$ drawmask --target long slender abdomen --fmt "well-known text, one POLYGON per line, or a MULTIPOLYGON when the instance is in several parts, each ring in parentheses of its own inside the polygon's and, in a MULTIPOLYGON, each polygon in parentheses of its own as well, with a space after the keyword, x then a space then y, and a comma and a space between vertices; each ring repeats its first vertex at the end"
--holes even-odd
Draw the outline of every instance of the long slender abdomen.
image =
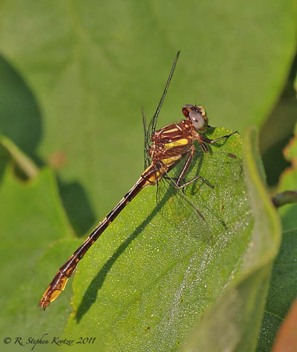
POLYGON ((115 207, 106 217, 94 230, 84 242, 73 254, 64 265, 60 268, 42 297, 38 305, 44 310, 49 306, 49 304, 55 300, 65 288, 68 280, 71 277, 79 262, 91 246, 96 241, 109 225, 119 214, 132 199, 145 187, 149 185, 154 185, 156 182, 156 173, 153 166, 150 166, 141 176, 139 179, 131 189, 121 200, 115 207))

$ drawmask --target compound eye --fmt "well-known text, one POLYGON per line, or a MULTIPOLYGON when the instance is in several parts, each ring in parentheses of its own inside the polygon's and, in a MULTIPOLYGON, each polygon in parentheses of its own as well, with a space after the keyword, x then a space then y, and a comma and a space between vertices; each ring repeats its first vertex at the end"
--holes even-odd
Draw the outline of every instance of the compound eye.
POLYGON ((201 114, 196 111, 190 111, 189 113, 189 117, 191 120, 195 129, 198 130, 202 129, 205 125, 205 120, 201 114))

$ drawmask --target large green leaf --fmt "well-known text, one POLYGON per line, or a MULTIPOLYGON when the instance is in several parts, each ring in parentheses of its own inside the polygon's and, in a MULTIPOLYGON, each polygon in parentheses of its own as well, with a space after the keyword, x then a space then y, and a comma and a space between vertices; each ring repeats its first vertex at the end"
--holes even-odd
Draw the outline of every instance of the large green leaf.
POLYGON ((120 194, 124 193, 131 182, 141 171, 142 161, 141 106, 145 107, 148 116, 152 116, 160 96, 174 56, 179 49, 182 53, 170 91, 162 112, 162 125, 181 119, 180 109, 186 103, 199 102, 206 106, 212 125, 242 130, 251 124, 261 125, 278 97, 287 75, 295 51, 295 20, 293 2, 281 0, 253 0, 248 2, 232 0, 227 4, 218 0, 193 2, 177 1, 173 4, 157 1, 112 1, 108 2, 88 1, 63 2, 57 1, 28 1, 13 0, 1 2, 0 39, 0 49, 7 63, 17 72, 2 76, 5 99, 2 111, 6 134, 18 145, 24 142, 24 135, 20 133, 20 125, 32 130, 30 148, 34 147, 35 158, 41 157, 43 162, 50 161, 57 155, 62 156, 65 161, 60 170, 62 197, 77 233, 84 233, 98 217, 103 217, 120 194), (25 116, 16 102, 16 93, 29 99, 33 92, 32 103, 27 102, 25 116), (27 84, 27 89, 17 89, 18 74, 20 85, 27 84), (10 84, 12 78, 16 85, 10 84))
POLYGON ((255 131, 249 130, 245 139, 246 171, 251 209, 254 216, 254 222, 248 249, 244 255, 241 275, 231 287, 224 292, 220 300, 207 311, 202 320, 196 327, 190 340, 184 351, 253 351, 256 347, 269 283, 272 263, 277 253, 280 243, 280 223, 263 183, 264 178, 263 169, 257 149, 257 143, 255 131))
MULTIPOLYGON (((192 188, 186 191, 190 199, 194 202, 205 217, 205 222, 196 214, 187 218, 187 214, 183 214, 183 204, 172 210, 183 224, 177 227, 166 221, 155 206, 155 189, 147 189, 130 204, 93 247, 80 265, 74 281, 73 313, 66 327, 65 336, 71 338, 80 335, 97 336, 97 344, 93 347, 105 351, 117 351, 178 350, 197 319, 202 316, 206 308, 212 305, 229 285, 237 278, 241 271, 246 250, 249 245, 253 219, 249 206, 243 170, 241 138, 234 134, 228 141, 213 146, 210 154, 199 159, 189 175, 189 179, 199 173, 215 186, 214 190, 206 184, 200 185, 198 192, 191 193, 192 188)), ((210 136, 214 138, 228 133, 223 129, 216 129, 210 136)), ((164 205, 166 211, 170 211, 171 198, 164 205)))

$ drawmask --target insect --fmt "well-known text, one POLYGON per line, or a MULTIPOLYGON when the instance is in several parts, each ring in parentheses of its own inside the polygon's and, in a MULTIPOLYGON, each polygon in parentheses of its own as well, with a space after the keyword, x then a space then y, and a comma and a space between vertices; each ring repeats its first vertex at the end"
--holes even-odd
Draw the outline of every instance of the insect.
MULTIPOLYGON (((182 111, 184 118, 181 122, 168 125, 156 131, 157 120, 167 92, 179 55, 178 51, 172 67, 162 96, 156 111, 147 129, 144 112, 143 118, 145 133, 145 141, 146 168, 132 188, 128 192, 113 209, 93 231, 84 242, 60 268, 39 302, 39 306, 44 310, 58 297, 65 288, 68 280, 73 274, 79 262, 88 250, 126 206, 144 187, 156 185, 163 178, 170 179, 176 189, 180 190, 199 179, 205 180, 199 175, 186 182, 183 181, 195 153, 195 147, 193 142, 197 141, 205 153, 208 152, 207 144, 212 144, 221 140, 226 139, 233 135, 236 131, 213 140, 206 138, 203 134, 209 126, 205 109, 199 105, 184 105, 182 111), (173 179, 167 173, 178 164, 182 159, 186 159, 177 178, 173 179)), ((202 213, 197 210, 199 216, 203 219, 202 213)))

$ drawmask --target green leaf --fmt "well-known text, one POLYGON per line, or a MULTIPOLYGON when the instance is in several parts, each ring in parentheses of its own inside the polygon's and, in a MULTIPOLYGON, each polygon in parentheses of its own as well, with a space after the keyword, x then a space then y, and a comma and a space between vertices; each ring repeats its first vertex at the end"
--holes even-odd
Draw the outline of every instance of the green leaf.
MULTIPOLYGON (((280 178, 279 184, 277 189, 277 193, 285 191, 297 191, 297 125, 296 123, 294 137, 290 141, 289 145, 284 149, 284 155, 286 159, 292 163, 291 167, 287 168, 282 174, 280 178)), ((296 213, 297 209, 297 203, 293 204, 289 204, 279 208, 279 212, 281 216, 282 220, 283 229, 285 230, 296 229, 297 227, 296 213)))
POLYGON ((155 110, 176 52, 181 49, 181 55, 173 81, 161 115, 162 126, 181 119, 180 109, 184 104, 195 102, 205 105, 212 125, 241 130, 252 124, 261 125, 277 99, 287 76, 295 51, 295 16, 293 2, 280 0, 229 1, 228 5, 218 0, 210 2, 205 0, 194 3, 190 1, 177 1, 173 6, 157 1, 65 2, 55 1, 29 1, 13 0, 1 3, 0 38, 0 49, 7 63, 27 85, 27 93, 10 85, 11 74, 2 84, 5 95, 3 118, 8 136, 20 147, 24 136, 16 126, 32 126, 33 156, 41 158, 43 162, 50 162, 56 154, 62 155, 65 160, 59 171, 63 201, 76 231, 81 234, 112 207, 119 194, 124 194, 132 179, 138 177, 142 167, 141 107, 144 106, 148 116, 152 116, 155 110), (31 92, 35 95, 26 112, 32 108, 34 120, 30 114, 25 115, 15 102, 15 93, 30 97, 31 92), (6 89, 9 85, 12 89, 9 97, 6 89))
POLYGON ((273 264, 272 275, 270 282, 270 286, 265 308, 265 312, 262 324, 261 333, 259 337, 259 343, 256 351, 262 352, 271 351, 274 340, 280 326, 285 319, 288 312, 292 304, 296 297, 296 288, 297 266, 296 260, 297 254, 297 230, 285 232, 283 233, 282 242, 278 256, 273 264))
POLYGON ((258 333, 260 328, 270 276, 272 263, 277 253, 280 242, 280 226, 278 218, 262 182, 263 177, 262 168, 257 149, 257 135, 254 130, 248 130, 245 139, 245 160, 246 174, 252 213, 254 217, 254 221, 248 247, 243 255, 243 262, 241 274, 235 282, 223 294, 219 301, 212 306, 205 314, 195 329, 184 351, 253 351, 257 344, 258 333))
POLYGON ((11 291, 25 279, 28 271, 34 264, 39 256, 50 243, 61 238, 69 238, 71 233, 71 229, 61 206, 57 190, 56 182, 52 172, 47 169, 40 172, 39 176, 32 180, 27 182, 22 182, 13 175, 12 170, 8 168, 3 178, 0 190, 1 238, 1 275, 3 280, 8 283, 2 288, 1 304, 5 304, 6 299, 11 295, 11 291), (14 277, 13 281, 8 279, 14 277))
MULTIPOLYGON (((282 223, 284 230, 295 229, 283 233, 281 248, 273 267, 270 287, 265 309, 265 314, 263 320, 261 333, 259 337, 258 352, 270 351, 278 330, 296 296, 296 282, 297 268, 295 261, 297 250, 297 235, 296 230, 297 226, 296 217, 297 204, 288 204, 278 209, 281 216, 282 223)), ((297 180, 296 159, 297 161, 297 124, 295 130, 295 135, 291 140, 289 144, 283 151, 285 156, 288 161, 292 162, 292 166, 286 169, 281 176, 277 191, 280 192, 296 190, 297 180)))
POLYGON ((51 277, 56 271, 68 252, 74 249, 77 244, 71 237, 73 233, 60 202, 55 178, 52 171, 48 169, 41 170, 35 178, 25 182, 16 178, 9 166, 3 176, 0 189, 1 239, 0 273, 1 287, 1 313, 0 328, 1 336, 11 336, 9 337, 20 336, 25 339, 27 335, 38 339, 47 331, 61 332, 66 322, 65 309, 69 305, 70 292, 65 295, 66 300, 62 299, 61 304, 48 315, 42 314, 37 307, 40 298, 50 281, 51 277), (52 242, 68 239, 49 249, 47 254, 42 254, 52 242))
MULTIPOLYGON (((146 189, 126 208, 92 248, 80 264, 73 285, 74 294, 73 303, 74 312, 68 322, 64 335, 70 338, 80 335, 97 337, 96 349, 114 351, 178 350, 189 332, 207 308, 213 304, 227 287, 240 275, 246 251, 249 245, 253 221, 249 206, 243 172, 241 139, 237 134, 224 143, 219 142, 212 146, 212 153, 197 161, 187 178, 191 179, 197 172, 214 185, 214 189, 205 184, 197 184, 186 192, 205 217, 205 222, 198 215, 189 217, 180 227, 175 227, 162 217, 155 206, 155 188, 146 189), (203 232, 208 230, 207 235, 203 232)), ((215 138, 226 134, 230 131, 217 129, 208 137, 215 138)), ((182 203, 176 213, 183 208, 182 203)))
MULTIPOLYGON (((70 299, 72 294, 71 289, 65 292, 59 300, 59 304, 51 307, 52 309, 44 312, 38 307, 38 303, 52 278, 67 256, 76 249, 80 242, 79 240, 70 239, 58 240, 41 255, 27 268, 26 261, 24 259, 24 270, 22 270, 22 280, 15 276, 13 282, 15 286, 10 285, 9 297, 5 297, 5 305, 3 305, 1 312, 0 332, 3 337, 7 336, 14 337, 20 336, 23 342, 28 340, 29 336, 35 339, 39 339, 45 334, 44 338, 51 341, 55 337, 61 337, 68 317, 71 311, 70 299)), ((14 248, 14 253, 21 252, 18 248, 14 248)))
POLYGON ((1 77, 0 84, 0 133, 10 138, 25 153, 32 158, 35 156, 35 161, 37 160, 35 151, 42 135, 42 126, 41 115, 36 98, 24 78, 12 67, 10 63, 1 56, 0 57, 0 73, 1 77))

